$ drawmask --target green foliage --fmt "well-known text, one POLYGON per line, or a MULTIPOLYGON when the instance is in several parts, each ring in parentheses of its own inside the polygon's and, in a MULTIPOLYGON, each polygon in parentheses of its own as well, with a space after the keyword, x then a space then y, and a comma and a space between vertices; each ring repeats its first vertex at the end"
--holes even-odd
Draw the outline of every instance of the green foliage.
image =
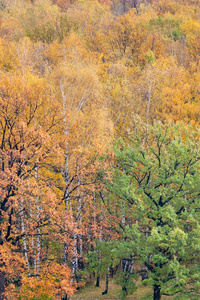
POLYGON ((176 19, 172 17, 163 17, 159 16, 158 18, 154 18, 150 20, 148 27, 151 29, 149 30, 155 29, 160 30, 164 36, 166 36, 173 39, 174 41, 178 40, 182 33, 180 26, 182 22, 181 19, 176 19))
POLYGON ((88 268, 90 273, 92 274, 94 272, 96 273, 99 269, 99 264, 100 264, 99 260, 99 256, 97 251, 91 251, 87 253, 86 258, 89 264, 89 268, 88 268))
POLYGON ((134 274, 130 274, 129 272, 119 272, 116 279, 117 284, 119 284, 122 288, 120 292, 120 295, 121 299, 125 299, 127 294, 132 295, 137 289, 137 287, 134 278, 135 280, 135 278, 134 274))
POLYGON ((154 64, 155 58, 155 57, 152 51, 150 50, 149 49, 145 57, 148 61, 148 62, 152 64, 153 62, 154 64))
POLYGON ((124 228, 124 240, 118 243, 112 251, 119 259, 126 258, 133 253, 141 264, 145 264, 151 272, 145 283, 161 286, 161 294, 174 295, 188 289, 188 281, 198 285, 200 277, 198 267, 194 267, 195 257, 199 255, 200 235, 199 226, 200 216, 199 212, 200 208, 199 200, 200 190, 200 163, 198 135, 191 128, 185 129, 182 125, 172 126, 163 126, 158 124, 148 130, 148 138, 145 131, 132 138, 126 144, 121 138, 115 149, 115 168, 113 169, 112 184, 106 183, 108 192, 107 197, 118 199, 119 206, 126 202, 126 207, 131 207, 133 226, 124 228))
POLYGON ((103 242, 98 242, 96 247, 95 250, 96 251, 90 251, 86 256, 87 259, 89 264, 89 270, 91 274, 94 272, 96 273, 100 271, 101 274, 106 274, 108 266, 113 266, 114 264, 113 262, 112 245, 110 242, 102 241, 103 242))

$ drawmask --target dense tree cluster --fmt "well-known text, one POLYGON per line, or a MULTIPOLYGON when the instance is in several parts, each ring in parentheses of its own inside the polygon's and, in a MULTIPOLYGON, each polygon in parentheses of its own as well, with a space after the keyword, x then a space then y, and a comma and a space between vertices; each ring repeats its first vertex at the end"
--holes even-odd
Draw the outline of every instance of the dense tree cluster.
POLYGON ((200 243, 199 228, 200 168, 199 159, 200 73, 200 4, 199 0, 40 0, 0 0, 0 299, 67 299, 88 280, 89 276, 95 276, 97 285, 102 274, 106 276, 106 294, 108 290, 108 277, 114 274, 122 288, 122 297, 132 292, 142 283, 152 286, 155 300, 159 300, 162 295, 188 294, 188 299, 199 294, 200 274, 199 247, 200 243))

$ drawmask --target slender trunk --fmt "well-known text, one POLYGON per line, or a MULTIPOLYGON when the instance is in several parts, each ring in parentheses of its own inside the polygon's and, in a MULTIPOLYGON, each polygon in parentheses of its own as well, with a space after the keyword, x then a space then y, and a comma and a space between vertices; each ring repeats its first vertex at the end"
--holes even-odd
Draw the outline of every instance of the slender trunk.
POLYGON ((75 230, 73 233, 73 237, 74 241, 73 250, 72 267, 72 274, 73 276, 72 281, 75 276, 75 278, 78 283, 78 254, 77 250, 78 238, 77 238, 78 236, 76 232, 74 232, 77 230, 77 226, 74 224, 76 224, 73 219, 73 213, 70 199, 69 201, 69 204, 71 220, 71 224, 72 224, 74 228, 75 226, 75 230))
POLYGON ((97 276, 96 285, 95 284, 96 287, 100 287, 100 274, 98 272, 97 276))
MULTIPOLYGON (((36 270, 37 266, 36 264, 35 249, 34 241, 34 237, 32 234, 31 241, 32 252, 33 262, 34 270, 34 274, 35 276, 37 272, 36 270)), ((31 201, 29 201, 30 209, 30 218, 33 219, 33 214, 31 205, 31 201)))
POLYGON ((24 202, 20 201, 20 213, 21 225, 21 229, 23 236, 23 245, 24 249, 25 261, 28 273, 29 278, 31 274, 30 271, 30 266, 28 257, 27 244, 25 232, 24 216, 23 207, 23 203, 24 202))
POLYGON ((80 188, 80 178, 78 181, 78 187, 79 185, 78 192, 78 213, 77 222, 77 226, 80 230, 80 233, 78 237, 79 243, 79 251, 78 266, 78 270, 83 270, 84 266, 83 265, 83 243, 82 226, 82 200, 80 188), (79 225, 78 223, 79 220, 79 225))
POLYGON ((37 266, 35 252, 34 237, 33 235, 31 241, 32 248, 33 250, 32 249, 33 253, 32 251, 33 259, 34 273, 35 276, 37 273, 37 266))
POLYGON ((154 298, 152 299, 156 300, 160 300, 161 299, 161 295, 160 290, 161 292, 161 287, 159 285, 155 284, 154 287, 154 298))
POLYGON ((79 249, 80 255, 80 259, 82 259, 83 249, 83 244, 82 237, 82 233, 80 233, 79 238, 79 249))
MULTIPOLYGON (((123 273, 126 273, 128 271, 129 265, 129 260, 125 259, 123 260, 122 261, 122 269, 123 273)), ((126 223, 125 214, 125 204, 123 201, 122 216, 122 220, 121 220, 123 228, 123 237, 124 235, 124 229, 126 224, 124 223, 126 223)), ((122 290, 124 290, 123 287, 122 290)), ((124 236, 123 239, 124 241, 124 236)))
MULTIPOLYGON (((67 240, 68 236, 67 231, 68 213, 69 197, 69 190, 66 188, 64 195, 65 210, 65 214, 64 231, 64 261, 65 265, 67 263, 68 255, 68 245, 67 240)), ((68 156, 68 152, 66 149, 65 158, 65 165, 64 174, 65 186, 67 186, 69 178, 68 175, 68 167, 67 162, 68 156)))
POLYGON ((131 264, 130 262, 129 270, 130 274, 132 274, 134 261, 134 255, 133 253, 131 264))
POLYGON ((113 278, 115 273, 115 269, 112 267, 110 267, 110 277, 113 278))
POLYGON ((108 267, 106 277, 106 288, 104 292, 102 292, 102 295, 109 293, 108 292, 109 276, 109 273, 110 269, 108 265, 108 267))
MULTIPOLYGON (((82 199, 80 189, 80 178, 78 181, 78 187, 79 185, 78 192, 78 209, 79 225, 80 229, 79 240, 79 247, 80 259, 82 259, 83 246, 82 235, 82 199)), ((77 217, 77 221, 78 223, 78 219, 77 217)))
POLYGON ((125 265, 123 270, 124 274, 123 277, 124 275, 124 285, 122 286, 122 290, 126 296, 127 295, 128 295, 127 285, 128 279, 129 281, 130 274, 128 273, 129 267, 129 261, 127 260, 125 260, 125 265))
POLYGON ((141 266, 141 275, 142 281, 146 279, 148 279, 148 270, 146 266, 142 265, 141 266))
MULTIPOLYGON (((40 272, 40 257, 41 253, 40 255, 41 250, 40 252, 41 245, 41 241, 40 228, 38 224, 37 229, 37 246, 36 263, 37 267, 36 268, 37 272, 36 270, 36 277, 38 277, 40 272)), ((40 214, 39 201, 39 197, 37 194, 36 199, 36 211, 37 221, 39 225, 40 214)), ((35 169, 35 178, 37 181, 38 175, 37 170, 37 166, 35 169)))
POLYGON ((128 261, 126 260, 122 260, 122 271, 125 273, 127 269, 128 261))
MULTIPOLYGON (((44 251, 44 238, 43 231, 43 227, 40 228, 40 232, 41 246, 40 244, 41 253, 45 252, 44 251)), ((39 197, 40 203, 41 204, 39 208, 40 212, 40 218, 43 214, 42 204, 41 201, 41 197, 39 197)))
POLYGON ((72 265, 72 271, 73 277, 75 277, 77 284, 79 280, 78 279, 78 260, 77 245, 77 234, 75 233, 73 234, 74 242, 73 254, 72 265))
MULTIPOLYGON (((67 230, 68 210, 69 199, 70 191, 70 187, 68 186, 69 182, 69 171, 68 167, 69 153, 68 144, 66 145, 65 154, 64 172, 65 190, 64 194, 65 204, 65 214, 64 233, 64 261, 65 265, 67 263, 68 255, 68 245, 67 241, 68 237, 67 230)), ((67 139, 69 135, 69 125, 67 121, 67 116, 66 101, 66 97, 64 92, 64 88, 62 82, 60 82, 60 88, 62 96, 63 112, 64 130, 64 134, 66 138, 67 139)))
MULTIPOLYGON (((99 252, 99 267, 97 272, 97 276, 96 287, 99 287, 100 285, 100 273, 101 257, 101 252, 99 252)), ((102 225, 103 219, 102 208, 101 210, 101 214, 100 219, 101 217, 100 222, 100 231, 99 242, 103 241, 102 240, 102 225)))
MULTIPOLYGON (((40 255, 41 242, 40 229, 38 225, 37 230, 37 256, 36 254, 37 260, 36 259, 37 267, 37 277, 39 276, 40 270, 40 255)), ((39 222, 39 204, 38 195, 36 198, 37 203, 36 201, 37 205, 37 219, 39 222)))
MULTIPOLYGON (((67 263, 68 255, 68 245, 67 240, 68 236, 67 231, 68 211, 69 193, 70 192, 66 189, 64 194, 65 212, 64 230, 64 261, 65 265, 67 263)), ((65 165, 64 176, 65 184, 67 187, 68 179, 68 170, 67 161, 68 153, 65 153, 65 165)))
MULTIPOLYGON (((64 219, 65 217, 64 224, 64 262, 65 266, 67 264, 68 254, 68 244, 67 240, 68 236, 67 230, 68 212, 69 194, 69 190, 67 189, 67 185, 69 181, 68 166, 68 149, 66 146, 65 159, 64 173, 65 187, 64 198, 65 208, 65 212, 64 219)), ((65 294, 65 296, 61 299, 63 300, 67 300, 69 299, 67 294, 65 294)))

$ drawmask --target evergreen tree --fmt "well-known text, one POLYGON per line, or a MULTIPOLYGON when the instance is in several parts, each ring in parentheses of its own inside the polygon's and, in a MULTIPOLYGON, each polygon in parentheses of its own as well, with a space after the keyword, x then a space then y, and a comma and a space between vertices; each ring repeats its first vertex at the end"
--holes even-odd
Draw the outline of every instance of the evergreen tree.
POLYGON ((114 198, 119 206, 126 205, 127 211, 126 219, 131 216, 131 225, 125 227, 123 239, 112 246, 112 254, 122 259, 127 259, 134 255, 136 261, 145 265, 149 272, 148 278, 143 282, 152 285, 154 292, 154 300, 160 300, 162 295, 174 295, 182 292, 191 294, 199 289, 199 274, 200 227, 199 223, 200 217, 199 211, 200 207, 200 172, 199 133, 193 132, 191 128, 187 129, 181 125, 170 126, 157 125, 149 129, 139 133, 128 141, 118 140, 115 150, 114 166, 112 172, 111 179, 104 181, 107 191, 107 206, 111 214, 115 214, 111 204, 114 198))

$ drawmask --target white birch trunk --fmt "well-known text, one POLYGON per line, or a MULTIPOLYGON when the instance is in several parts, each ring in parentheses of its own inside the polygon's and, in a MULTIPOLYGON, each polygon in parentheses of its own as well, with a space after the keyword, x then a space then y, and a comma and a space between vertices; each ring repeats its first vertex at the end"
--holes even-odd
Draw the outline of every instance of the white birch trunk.
POLYGON ((64 176, 65 184, 64 202, 65 204, 65 214, 64 231, 64 261, 65 265, 67 263, 68 255, 68 245, 67 240, 68 236, 67 231, 68 213, 69 199, 69 190, 67 189, 67 185, 69 181, 68 166, 68 149, 66 149, 65 158, 64 176))
MULTIPOLYGON (((64 195, 65 211, 65 215, 64 234, 64 261, 65 265, 67 263, 68 255, 68 245, 67 240, 68 236, 67 231, 68 211, 69 201, 69 167, 68 169, 69 152, 68 145, 66 145, 65 152, 64 172, 65 190, 64 195)), ((63 111, 64 130, 65 138, 67 139, 69 135, 69 125, 67 121, 66 99, 62 82, 60 82, 60 89, 62 97, 63 111)))
POLYGON ((133 259, 134 257, 133 255, 132 260, 130 266, 130 271, 129 269, 130 274, 132 274, 134 261, 133 259))
POLYGON ((20 211, 21 225, 21 229, 23 236, 23 245, 24 249, 25 261, 28 273, 29 278, 31 275, 30 270, 30 266, 28 257, 27 244, 25 233, 24 215, 23 210, 23 203, 21 199, 20 202, 20 211))
MULTIPOLYGON (((41 228, 37 227, 37 276, 39 276, 40 270, 40 256, 41 252, 40 254, 41 250, 40 252, 41 248, 40 250, 41 246, 41 240, 40 229, 41 228)), ((37 215, 37 220, 39 223, 39 198, 37 195, 36 200, 37 210, 36 208, 37 215)))
POLYGON ((78 260, 77 245, 77 235, 74 231, 73 235, 74 243, 73 252, 72 267, 72 274, 74 278, 75 276, 75 278, 78 283, 78 260))
MULTIPOLYGON (((37 272, 37 269, 36 271, 37 267, 35 253, 34 237, 32 234, 31 240, 32 252, 33 258, 34 274, 35 276, 37 272)), ((30 209, 30 216, 32 220, 33 218, 33 214, 31 205, 31 201, 29 201, 30 209)))
MULTIPOLYGON (((74 230, 73 235, 74 243, 73 247, 73 251, 72 266, 72 276, 73 274, 72 281, 73 281, 74 276, 78 283, 78 260, 77 243, 77 234, 74 230)), ((70 199, 69 201, 70 211, 71 220, 71 224, 75 226, 75 230, 77 229, 75 225, 75 223, 73 219, 73 213, 70 199)))
MULTIPOLYGON (((41 238, 39 225, 40 215, 39 201, 39 197, 40 196, 36 195, 36 216, 38 225, 37 226, 37 245, 36 262, 36 277, 38 277, 40 272, 40 263, 41 247, 41 238)), ((37 167, 35 167, 35 179, 37 180, 38 178, 37 167)))
MULTIPOLYGON (((78 211, 79 223, 80 231, 79 238, 80 258, 82 258, 83 247, 82 234, 82 199, 80 189, 80 179, 78 179, 78 187, 79 185, 78 192, 78 211)), ((78 217, 77 220, 78 222, 78 217)))
MULTIPOLYGON (((70 200, 70 192, 71 188, 69 185, 69 169, 68 165, 69 157, 69 149, 67 140, 69 136, 70 128, 70 124, 72 125, 74 121, 75 122, 77 115, 77 113, 81 108, 86 98, 87 91, 84 92, 80 101, 73 113, 71 117, 67 119, 68 115, 67 114, 67 100, 74 86, 73 83, 68 88, 67 94, 66 95, 65 86, 61 79, 60 84, 60 90, 62 98, 63 110, 62 112, 63 116, 64 128, 64 132, 67 144, 66 143, 65 156, 64 176, 65 184, 65 196, 64 194, 65 202, 65 223, 64 228, 65 226, 64 233, 65 231, 64 252, 64 261, 66 264, 68 255, 67 234, 67 223, 69 212, 68 207, 70 200)), ((77 234, 75 233, 73 234, 74 240, 74 246, 76 243, 76 251, 73 253, 77 252, 77 234)), ((82 252, 82 236, 80 236, 80 242, 81 254, 82 252)), ((72 214, 72 210, 70 209, 71 214, 71 218, 73 216, 72 214)), ((77 263, 77 267, 78 269, 78 265, 77 263)), ((77 256, 76 261, 78 258, 77 256)), ((68 105, 70 105, 69 102, 68 105)), ((81 208, 81 203, 80 206, 81 208)), ((81 222, 82 224, 82 219, 81 222)))

